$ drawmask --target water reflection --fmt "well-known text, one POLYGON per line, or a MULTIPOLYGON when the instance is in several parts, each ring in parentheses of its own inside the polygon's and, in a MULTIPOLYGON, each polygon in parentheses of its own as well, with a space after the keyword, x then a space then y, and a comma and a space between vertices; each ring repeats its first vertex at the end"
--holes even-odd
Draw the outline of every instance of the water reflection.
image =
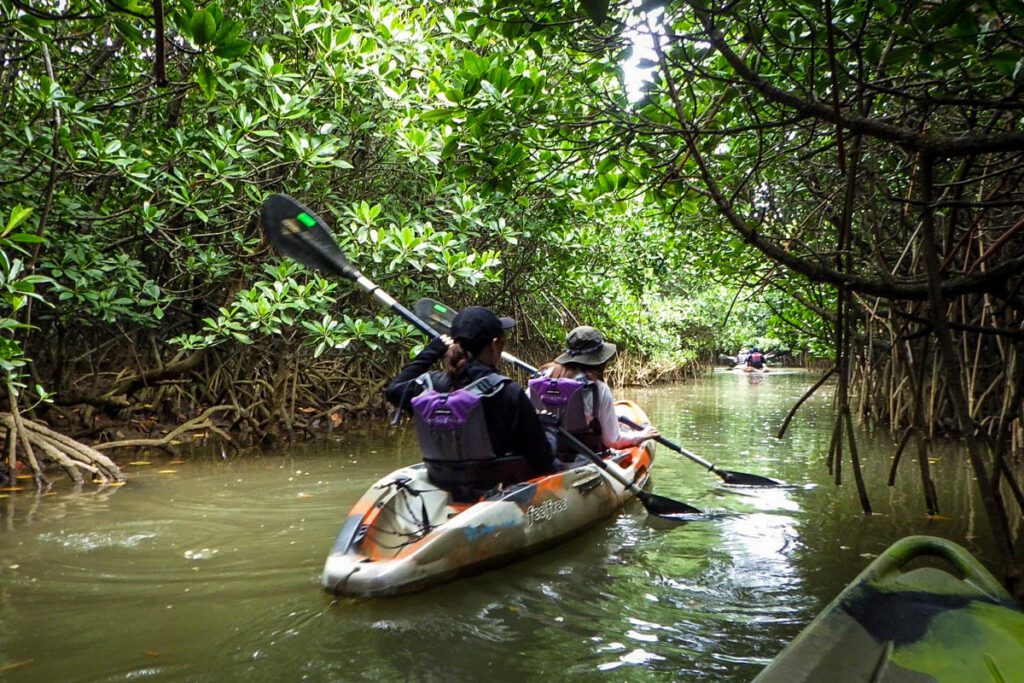
POLYGON ((962 464, 954 448, 933 448, 944 518, 926 519, 912 461, 905 462, 896 488, 884 487, 894 444, 886 433, 862 433, 860 445, 877 515, 861 515, 853 486, 834 487, 823 464, 832 425, 828 392, 807 401, 781 442, 772 436, 791 405, 818 377, 774 372, 757 380, 738 373, 717 373, 696 384, 619 392, 643 405, 665 435, 720 467, 785 479, 796 488, 737 489, 678 454, 659 448, 652 492, 694 505, 710 514, 667 529, 653 525, 637 501, 588 533, 541 556, 411 596, 371 601, 333 601, 319 589, 319 570, 348 507, 380 476, 416 459, 412 431, 369 430, 267 456, 229 459, 197 456, 170 469, 159 462, 129 468, 129 485, 103 491, 55 487, 54 495, 19 493, 0 499, 0 673, 11 681, 73 680, 414 680, 747 681, 889 542, 913 532, 951 537, 987 560, 991 546, 974 522, 974 489, 955 476, 962 464))

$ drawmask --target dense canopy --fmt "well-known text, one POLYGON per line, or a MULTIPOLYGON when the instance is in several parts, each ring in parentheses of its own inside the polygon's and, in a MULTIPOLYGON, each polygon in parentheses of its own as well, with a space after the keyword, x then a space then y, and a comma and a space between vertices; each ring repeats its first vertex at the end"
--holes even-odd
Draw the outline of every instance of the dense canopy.
POLYGON ((838 482, 848 461, 867 511, 870 497, 861 484, 852 424, 858 417, 892 425, 930 489, 927 440, 946 433, 965 437, 991 525, 1012 565, 1011 523, 1024 505, 1010 459, 1024 450, 1022 327, 1024 130, 1020 126, 1024 4, 1017 0, 642 2, 507 0, 199 3, 121 0, 0 0, 0 352, 12 421, 24 412, 74 431, 99 434, 108 420, 199 422, 232 439, 258 440, 335 425, 346 415, 381 407, 379 388, 404 350, 422 342, 407 324, 374 308, 364 295, 271 255, 258 232, 258 206, 270 192, 288 191, 330 219, 348 257, 401 301, 428 295, 457 305, 485 303, 520 318, 519 349, 545 357, 558 346, 566 329, 582 322, 600 327, 628 351, 621 377, 649 382, 748 343, 814 354, 838 375, 836 430, 827 461, 838 482))

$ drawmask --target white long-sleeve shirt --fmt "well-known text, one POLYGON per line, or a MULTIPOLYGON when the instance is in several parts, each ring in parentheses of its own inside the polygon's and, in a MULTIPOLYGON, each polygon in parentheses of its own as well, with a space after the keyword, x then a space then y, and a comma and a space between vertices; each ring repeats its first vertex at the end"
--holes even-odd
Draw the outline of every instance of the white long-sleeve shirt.
MULTIPOLYGON (((604 381, 595 381, 597 388, 597 397, 599 408, 596 417, 600 425, 602 442, 606 448, 624 448, 637 445, 646 439, 640 432, 619 429, 621 424, 618 420, 614 405, 614 400, 609 386, 604 381)), ((592 394, 588 394, 584 400, 585 410, 588 420, 593 419, 594 415, 592 394)))

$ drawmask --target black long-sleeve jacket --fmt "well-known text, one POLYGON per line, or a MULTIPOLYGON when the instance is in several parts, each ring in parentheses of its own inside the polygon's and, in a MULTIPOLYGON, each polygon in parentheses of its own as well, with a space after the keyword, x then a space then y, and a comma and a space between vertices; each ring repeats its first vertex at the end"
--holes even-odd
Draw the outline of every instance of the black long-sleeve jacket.
MULTIPOLYGON (((499 392, 482 400, 485 419, 493 450, 498 456, 513 455, 524 457, 529 463, 534 475, 553 472, 553 456, 541 423, 531 402, 521 387, 513 381, 505 383, 499 392)), ((385 390, 387 401, 407 411, 411 411, 411 400, 422 392, 423 387, 414 380, 430 369, 445 353, 448 347, 439 339, 435 339, 407 364, 385 390)), ((480 378, 497 372, 496 368, 471 358, 452 386, 447 373, 442 371, 431 372, 431 378, 436 391, 445 392, 460 388, 480 378)))

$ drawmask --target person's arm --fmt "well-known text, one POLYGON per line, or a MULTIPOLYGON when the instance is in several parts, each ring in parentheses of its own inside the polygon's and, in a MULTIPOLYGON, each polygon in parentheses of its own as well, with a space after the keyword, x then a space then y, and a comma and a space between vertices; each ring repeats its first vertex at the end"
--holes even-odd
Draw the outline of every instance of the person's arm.
POLYGON ((657 430, 651 426, 646 427, 640 431, 626 431, 620 430, 620 425, 614 406, 614 400, 607 384, 599 381, 596 399, 598 403, 596 417, 600 425, 602 441, 606 448, 627 448, 659 435, 657 430))
POLYGON ((422 351, 405 366, 385 390, 385 396, 390 404, 409 410, 411 399, 418 395, 422 389, 418 385, 414 384, 414 380, 426 372, 440 359, 445 355, 448 345, 442 337, 437 337, 432 340, 422 351))

